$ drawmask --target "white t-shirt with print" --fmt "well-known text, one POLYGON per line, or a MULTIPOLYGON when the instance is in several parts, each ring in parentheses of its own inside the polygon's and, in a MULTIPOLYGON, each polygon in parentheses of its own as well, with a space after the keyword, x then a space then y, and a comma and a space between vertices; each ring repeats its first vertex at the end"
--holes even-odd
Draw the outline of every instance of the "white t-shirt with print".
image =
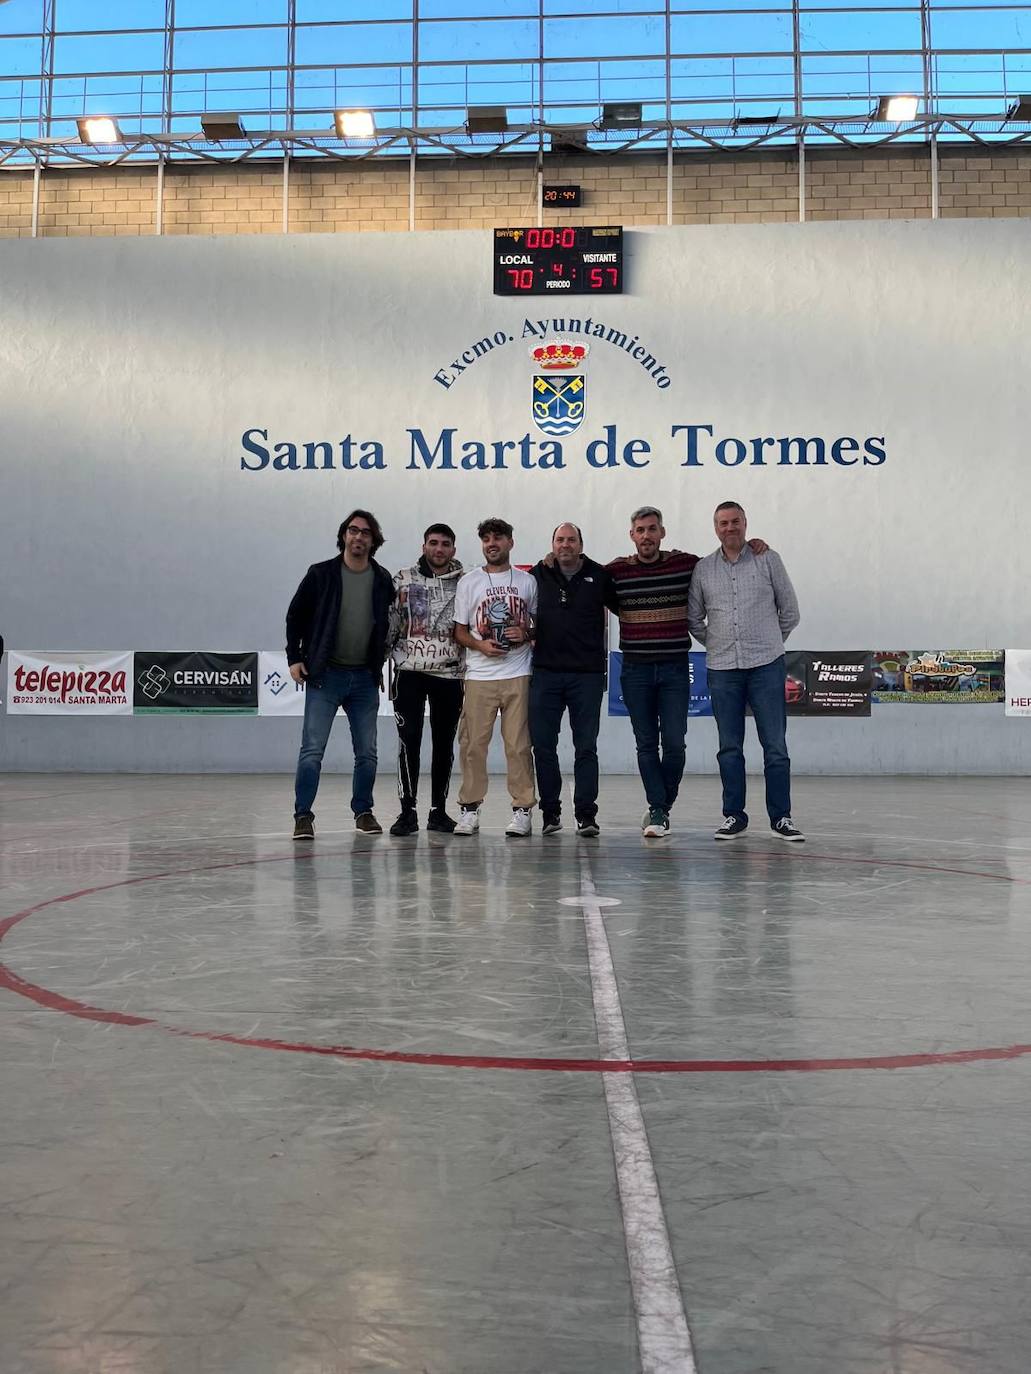
MULTIPOLYGON (((487 570, 480 567, 463 575, 457 585, 454 616, 456 623, 467 625, 473 637, 481 640, 492 638, 498 643, 504 643, 503 630, 510 626, 520 626, 528 630, 537 609, 537 583, 530 574, 514 568, 504 572, 487 570)), ((532 646, 527 643, 511 647, 504 657, 489 656, 471 649, 466 654, 466 680, 495 680, 528 676, 532 669, 532 646)))

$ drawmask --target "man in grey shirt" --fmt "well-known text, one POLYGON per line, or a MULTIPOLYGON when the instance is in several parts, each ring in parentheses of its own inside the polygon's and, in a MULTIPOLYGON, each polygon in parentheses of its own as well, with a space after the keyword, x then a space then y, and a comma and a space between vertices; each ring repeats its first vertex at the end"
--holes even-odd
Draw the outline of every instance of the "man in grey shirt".
POLYGON ((723 787, 724 822, 715 833, 715 840, 734 840, 748 828, 744 750, 746 705, 751 706, 763 752, 767 809, 772 829, 780 839, 802 843, 804 836, 791 819, 790 762, 786 747, 786 718, 784 641, 800 620, 795 592, 779 556, 772 549, 756 557, 746 544, 747 519, 743 508, 736 502, 723 502, 715 509, 714 526, 721 548, 701 560, 694 569, 688 599, 689 632, 706 646, 709 689, 719 737, 718 761, 723 787))

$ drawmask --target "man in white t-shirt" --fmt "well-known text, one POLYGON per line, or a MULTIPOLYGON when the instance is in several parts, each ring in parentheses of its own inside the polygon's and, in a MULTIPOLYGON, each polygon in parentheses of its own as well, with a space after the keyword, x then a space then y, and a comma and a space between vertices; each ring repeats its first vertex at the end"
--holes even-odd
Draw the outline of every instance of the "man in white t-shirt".
POLYGON ((507 783, 513 805, 512 819, 504 833, 513 838, 531 834, 531 813, 535 804, 534 775, 528 719, 529 684, 532 666, 532 620, 537 610, 537 583, 531 575, 511 567, 510 556, 514 542, 512 525, 493 516, 481 522, 478 529, 485 564, 465 574, 458 582, 455 603, 455 641, 467 650, 464 700, 459 733, 462 782, 459 798, 461 813, 454 834, 471 836, 479 830, 479 809, 488 788, 487 754, 499 712, 507 762, 507 783))

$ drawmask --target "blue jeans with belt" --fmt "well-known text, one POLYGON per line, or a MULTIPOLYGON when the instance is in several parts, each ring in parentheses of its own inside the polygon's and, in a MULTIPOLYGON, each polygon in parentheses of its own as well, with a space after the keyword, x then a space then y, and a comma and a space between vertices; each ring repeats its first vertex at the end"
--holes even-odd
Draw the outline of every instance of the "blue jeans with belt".
POLYGON ((767 811, 772 825, 791 813, 790 786, 790 761, 786 746, 785 657, 781 656, 770 663, 750 669, 708 670, 708 684, 719 737, 718 760, 723 788, 723 814, 745 820, 746 776, 743 748, 745 733, 745 707, 751 706, 763 752, 767 811))
POLYGON ((649 807, 669 810, 676 800, 686 761, 685 741, 690 697, 690 674, 689 661, 686 655, 680 658, 653 662, 632 662, 624 658, 621 676, 622 695, 630 716, 636 742, 638 765, 649 807))
POLYGON ((373 810, 373 791, 377 768, 377 719, 379 692, 377 679, 368 668, 328 668, 317 678, 309 678, 306 683, 304 722, 295 782, 295 818, 312 817, 312 808, 319 784, 322 761, 337 710, 342 707, 348 720, 354 753, 353 786, 351 808, 355 816, 373 810))

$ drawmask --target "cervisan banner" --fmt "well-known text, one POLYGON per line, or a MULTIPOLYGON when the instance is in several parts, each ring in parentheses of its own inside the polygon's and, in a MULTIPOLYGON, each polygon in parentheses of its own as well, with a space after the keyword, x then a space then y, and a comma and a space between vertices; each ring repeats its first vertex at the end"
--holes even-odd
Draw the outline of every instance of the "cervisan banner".
POLYGON ((258 656, 256 652, 224 653, 205 651, 173 652, 161 651, 136 652, 134 656, 134 715, 180 714, 255 715, 258 709, 258 656))

